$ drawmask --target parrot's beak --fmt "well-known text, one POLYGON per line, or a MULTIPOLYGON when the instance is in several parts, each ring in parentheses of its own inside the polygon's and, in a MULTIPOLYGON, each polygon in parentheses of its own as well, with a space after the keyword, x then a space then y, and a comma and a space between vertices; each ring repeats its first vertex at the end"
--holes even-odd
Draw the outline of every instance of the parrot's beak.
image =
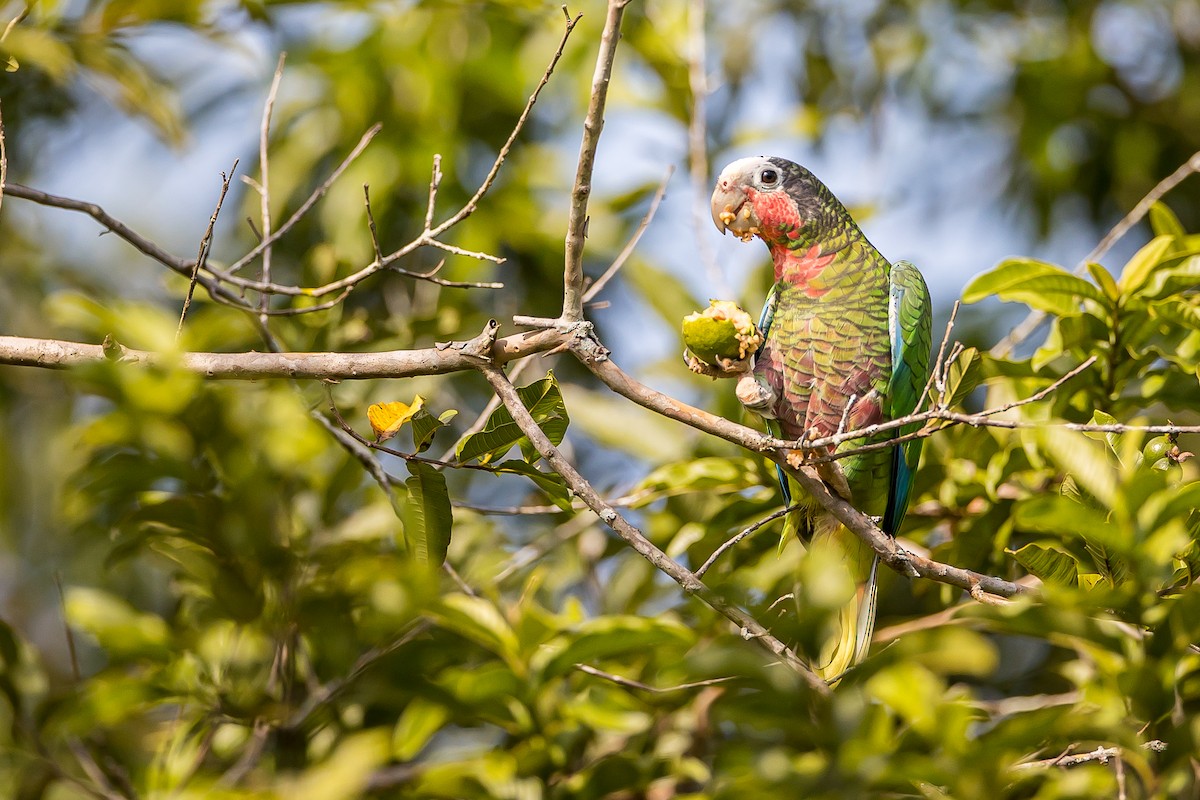
POLYGON ((740 185, 722 175, 718 182, 711 199, 711 211, 713 220, 718 230, 724 233, 728 231, 746 241, 758 233, 760 225, 752 205, 748 201, 747 195, 740 185))

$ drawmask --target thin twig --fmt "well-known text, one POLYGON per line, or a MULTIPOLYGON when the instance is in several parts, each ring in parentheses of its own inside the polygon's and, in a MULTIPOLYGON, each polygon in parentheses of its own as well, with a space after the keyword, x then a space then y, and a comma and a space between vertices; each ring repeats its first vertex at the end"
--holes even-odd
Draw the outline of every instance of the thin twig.
POLYGON ((577 169, 572 189, 565 244, 564 269, 564 297, 561 318, 568 323, 583 319, 583 279, 582 256, 586 235, 588 202, 591 194, 595 157, 604 120, 604 111, 624 10, 630 0, 609 0, 606 17, 592 82, 588 109, 585 117, 577 169))
POLYGON ((319 184, 302 204, 282 225, 269 235, 265 235, 258 245, 225 270, 213 273, 225 280, 230 280, 231 276, 250 263, 272 245, 289 232, 308 212, 319 199, 324 196, 332 185, 363 151, 371 141, 382 129, 382 123, 374 123, 360 138, 357 144, 321 184, 319 184))
POLYGON ((579 671, 611 682, 624 687, 655 693, 669 693, 688 690, 722 684, 734 680, 733 676, 720 677, 665 687, 657 687, 601 670, 595 667, 578 662, 574 667, 579 671))
MULTIPOLYGON (((85 214, 143 254, 183 276, 192 280, 195 262, 169 253, 154 242, 138 233, 94 203, 54 195, 18 184, 9 184, 6 188, 7 195, 30 201, 40 205, 74 211, 85 214)), ((222 285, 210 275, 197 275, 195 279, 214 299, 243 310, 250 308, 243 298, 222 285)))
POLYGON ((7 181, 7 155, 2 110, 2 104, 0 104, 0 209, 2 209, 3 200, 7 181))
POLYGON ((797 503, 778 510, 744 529, 718 547, 700 567, 694 571, 696 576, 702 578, 707 571, 714 565, 718 558, 731 548, 746 538, 752 535, 771 522, 784 516, 800 507, 797 503))
POLYGON ((215 225, 239 160, 235 159, 229 173, 221 172, 222 183, 216 206, 212 214, 200 243, 197 257, 192 270, 175 337, 176 341, 180 340, 186 316, 192 301, 199 273, 204 267, 210 251, 215 225))
POLYGON ((933 363, 933 367, 917 404, 915 408, 920 409, 927 401, 932 407, 932 399, 931 392, 935 384, 942 384, 943 378, 939 375, 945 370, 944 363, 945 353, 961 304, 959 300, 954 301, 937 356, 933 363))
POLYGON ((431 232, 435 210, 437 192, 443 177, 441 170, 441 155, 436 153, 433 157, 433 163, 429 188, 427 207, 423 229, 426 233, 431 232))
POLYGON ((493 184, 514 143, 523 129, 542 90, 548 82, 564 52, 566 45, 582 14, 571 19, 564 6, 566 25, 557 49, 550 61, 539 82, 530 96, 512 131, 500 150, 489 172, 475 193, 457 212, 434 228, 429 232, 435 237, 440 235, 469 216, 477 209, 479 201, 484 197, 493 184))
POLYGON ((674 166, 669 166, 652 199, 649 208, 632 236, 608 268, 583 294, 583 302, 588 303, 596 296, 622 267, 631 256, 658 209, 665 195, 667 185, 674 171, 674 166))
POLYGON ((384 257, 374 216, 371 204, 368 184, 363 184, 364 202, 369 232, 376 261, 382 263, 384 257))
MULTIPOLYGON (((272 225, 270 206, 269 162, 269 135, 273 110, 283 71, 287 53, 281 51, 264 106, 260 128, 259 150, 260 166, 260 177, 258 189, 260 197, 261 237, 263 241, 261 268, 261 281, 268 285, 272 280, 271 270, 273 248, 271 243, 272 225)), ((266 313, 270 303, 270 297, 265 293, 260 296, 260 323, 265 326, 268 321, 266 313)))
POLYGON ((74 633, 70 626, 67 614, 65 595, 61 573, 56 570, 54 577, 59 599, 64 634, 68 648, 68 652, 74 680, 78 683, 82 678, 78 658, 74 633))
MULTIPOLYGON (((1120 757, 1122 748, 1117 746, 1106 747, 1101 745, 1094 750, 1083 753, 1069 754, 1074 745, 1054 758, 1045 758, 1031 762, 1023 762, 1010 766, 1009 770, 1018 771, 1047 768, 1045 766, 1074 766, 1090 762, 1109 763, 1109 759, 1120 757)), ((1164 749, 1162 741, 1155 739, 1141 745, 1142 750, 1149 750, 1161 753, 1164 749)))

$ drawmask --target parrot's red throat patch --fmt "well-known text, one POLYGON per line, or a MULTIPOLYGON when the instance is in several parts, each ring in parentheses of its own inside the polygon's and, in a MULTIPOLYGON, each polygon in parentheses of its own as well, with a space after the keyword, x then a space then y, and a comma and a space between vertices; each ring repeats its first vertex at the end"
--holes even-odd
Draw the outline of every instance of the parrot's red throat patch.
POLYGON ((828 294, 829 288, 821 285, 816 280, 835 259, 836 253, 823 253, 820 245, 814 244, 806 250, 792 250, 783 244, 774 244, 771 248, 775 271, 775 279, 800 288, 810 297, 815 298, 828 294))

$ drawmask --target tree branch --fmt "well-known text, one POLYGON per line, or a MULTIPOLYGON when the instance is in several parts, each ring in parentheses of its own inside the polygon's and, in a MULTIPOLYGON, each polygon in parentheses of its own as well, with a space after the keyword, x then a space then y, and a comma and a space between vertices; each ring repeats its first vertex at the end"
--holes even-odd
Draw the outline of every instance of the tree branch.
POLYGON ((267 378, 355 380, 443 374, 475 368, 481 360, 490 360, 500 364, 560 346, 564 336, 555 330, 540 330, 499 339, 488 349, 483 335, 467 341, 444 343, 431 348, 370 353, 340 353, 328 352, 306 353, 188 353, 176 356, 116 346, 106 354, 104 346, 56 340, 0 336, 0 365, 24 366, 63 369, 115 360, 125 364, 147 366, 172 366, 213 379, 249 380, 267 378))
POLYGON ((573 184, 565 245, 564 280, 564 297, 561 318, 566 322, 574 322, 583 319, 583 280, 582 257, 588 219, 587 210, 591 191, 595 156, 604 122, 603 116, 624 10, 630 0, 609 0, 607 13, 593 77, 590 99, 585 121, 575 179, 573 184))
POLYGON ((551 442, 521 402, 514 386, 496 365, 482 364, 479 369, 499 396, 517 424, 539 453, 585 503, 615 532, 646 560, 678 583, 686 593, 697 597, 739 627, 744 638, 753 640, 793 669, 817 693, 827 695, 830 691, 829 686, 783 643, 751 616, 704 585, 697 576, 672 559, 650 541, 600 496, 587 480, 582 477, 551 442))
POLYGON ((848 501, 831 491, 810 466, 798 471, 791 468, 779 447, 780 441, 754 430, 694 407, 649 388, 628 376, 608 358, 608 353, 595 339, 580 332, 571 341, 571 350, 587 368, 614 391, 639 405, 730 442, 760 453, 786 469, 829 512, 876 551, 883 562, 893 569, 910 577, 923 577, 971 591, 981 591, 1004 597, 1010 597, 1025 592, 1026 588, 1012 582, 934 561, 904 550, 868 517, 855 509, 848 501))

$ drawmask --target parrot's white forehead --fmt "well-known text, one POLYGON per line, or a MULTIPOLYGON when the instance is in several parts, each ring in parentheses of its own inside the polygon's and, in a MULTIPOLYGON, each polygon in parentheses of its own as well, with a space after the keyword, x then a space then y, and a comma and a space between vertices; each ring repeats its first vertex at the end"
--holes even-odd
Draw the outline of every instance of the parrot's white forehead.
POLYGON ((753 174, 759 167, 769 162, 769 157, 765 156, 752 156, 736 160, 727 165, 720 174, 720 178, 730 178, 741 175, 753 174))

